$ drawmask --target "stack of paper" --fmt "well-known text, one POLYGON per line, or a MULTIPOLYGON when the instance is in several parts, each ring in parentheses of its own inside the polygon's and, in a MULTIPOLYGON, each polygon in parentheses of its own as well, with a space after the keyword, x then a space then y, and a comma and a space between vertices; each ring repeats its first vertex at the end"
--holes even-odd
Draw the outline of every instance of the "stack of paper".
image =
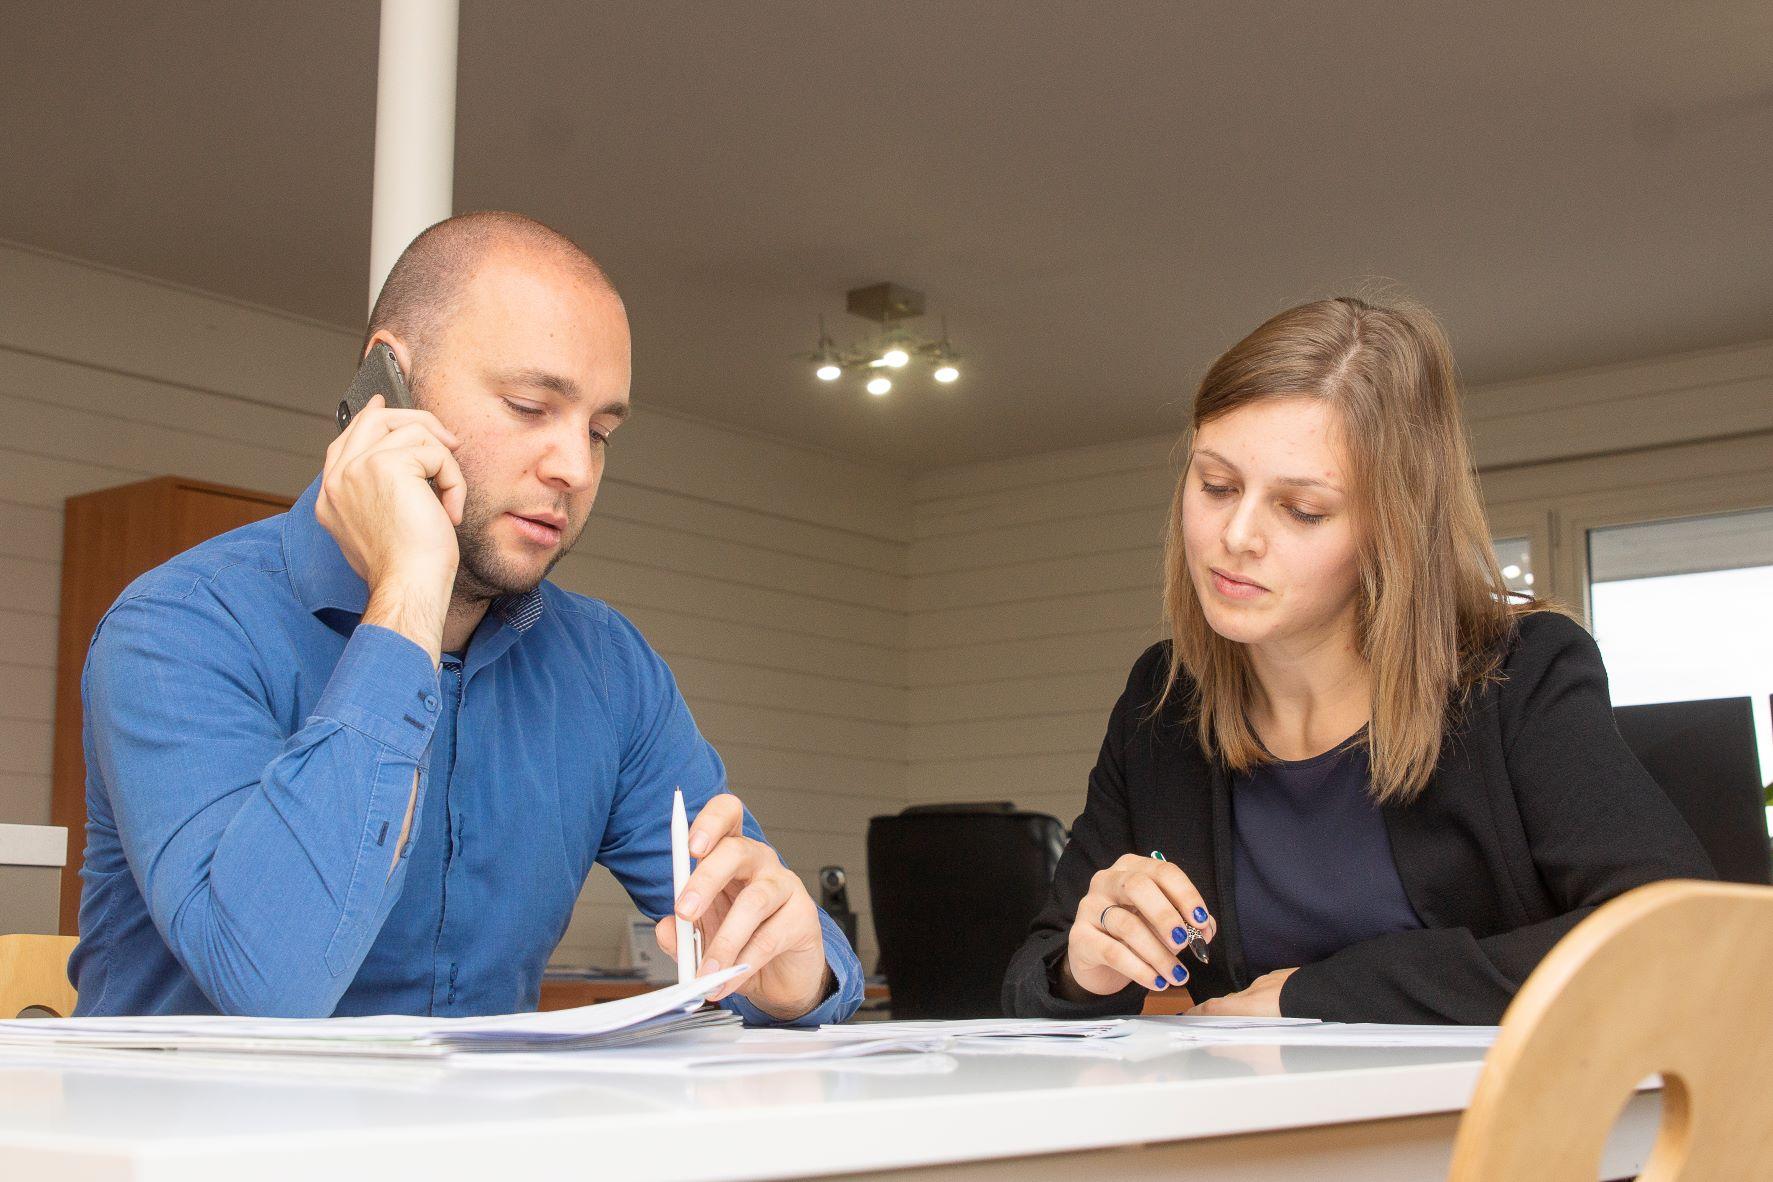
POLYGON ((311 1019, 268 1019, 228 1016, 151 1016, 0 1021, 0 1047, 74 1047, 415 1058, 437 1058, 471 1053, 584 1049, 623 1046, 684 1032, 723 1027, 736 1030, 738 1019, 724 1010, 699 1010, 705 999, 748 967, 736 966, 722 972, 638 996, 567 1010, 487 1017, 441 1018, 402 1016, 311 1019))

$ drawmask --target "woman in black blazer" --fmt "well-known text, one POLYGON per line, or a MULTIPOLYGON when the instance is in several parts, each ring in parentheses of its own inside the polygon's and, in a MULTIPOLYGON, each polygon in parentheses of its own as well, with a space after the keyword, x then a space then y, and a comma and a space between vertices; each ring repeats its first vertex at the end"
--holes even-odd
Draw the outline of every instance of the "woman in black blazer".
POLYGON ((1495 1023, 1537 961, 1586 913, 1626 889, 1665 877, 1713 877, 1696 837, 1626 748, 1613 725, 1604 670, 1594 641, 1566 615, 1511 601, 1492 553, 1444 337, 1428 313, 1342 298, 1300 306, 1271 319, 1214 363, 1197 394, 1166 545, 1165 604, 1172 638, 1141 655, 1117 704, 1049 901, 1008 970, 1003 997, 1009 1014, 1077 1017, 1138 1012, 1147 993, 1184 987, 1203 1013, 1417 1023, 1495 1023))

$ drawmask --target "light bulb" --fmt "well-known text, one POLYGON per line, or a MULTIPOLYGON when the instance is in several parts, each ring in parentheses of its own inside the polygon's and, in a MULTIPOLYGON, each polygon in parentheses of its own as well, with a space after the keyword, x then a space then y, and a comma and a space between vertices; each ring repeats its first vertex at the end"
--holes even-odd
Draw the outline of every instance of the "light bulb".
POLYGON ((1520 577, 1522 573, 1521 568, 1517 565, 1511 564, 1504 567, 1501 572, 1506 579, 1515 579, 1520 577))
POLYGON ((1534 586, 1534 576, 1532 572, 1527 572, 1523 578, 1525 585, 1530 586, 1534 586))
POLYGON ((904 367, 909 361, 909 354, 903 349, 895 346, 883 353, 880 359, 884 365, 894 368, 904 367))
POLYGON ((819 367, 816 371, 816 375, 819 380, 828 382, 837 380, 841 375, 842 371, 836 364, 828 363, 819 367))
POLYGON ((867 382, 866 389, 870 394, 878 396, 887 394, 892 388, 892 382, 884 377, 877 377, 867 382))
POLYGON ((958 379, 959 375, 958 369, 951 365, 945 365, 936 369, 933 374, 935 381, 943 383, 951 383, 958 379))

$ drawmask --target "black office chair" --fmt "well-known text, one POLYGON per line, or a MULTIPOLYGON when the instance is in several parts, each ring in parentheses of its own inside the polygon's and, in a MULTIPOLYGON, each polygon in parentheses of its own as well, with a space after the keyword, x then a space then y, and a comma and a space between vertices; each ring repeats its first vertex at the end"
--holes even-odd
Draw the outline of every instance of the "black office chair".
POLYGON ((898 814, 870 820, 867 847, 872 912, 895 1020, 1001 1017, 1001 984, 1011 957, 1026 938, 1031 921, 1045 901, 1068 835, 1058 820, 1048 815, 1020 811, 1006 803, 913 806, 898 814))
POLYGON ((1614 710, 1616 724, 1627 745, 1693 829, 1723 880, 1766 885, 1773 880, 1773 853, 1770 849, 1764 790, 1761 784, 1751 700, 1744 697, 1618 707, 1614 710))

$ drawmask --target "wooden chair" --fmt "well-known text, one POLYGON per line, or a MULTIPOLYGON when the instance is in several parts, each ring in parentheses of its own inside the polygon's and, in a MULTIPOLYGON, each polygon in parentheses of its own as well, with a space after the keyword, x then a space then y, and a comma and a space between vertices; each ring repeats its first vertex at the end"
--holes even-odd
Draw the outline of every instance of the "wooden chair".
POLYGON ((0 1018, 10 1019, 33 1007, 40 1007, 59 1017, 71 1016, 76 1002, 76 991, 68 979, 67 962, 78 940, 72 936, 0 934, 0 1018))
POLYGON ((1663 1078, 1663 1122, 1641 1182, 1773 1178, 1773 996, 1773 887, 1672 881, 1640 887, 1606 904, 1574 928, 1535 969, 1509 1008, 1456 1138, 1450 1182, 1526 1179, 1541 1182, 1596 1179, 1607 1138, 1637 1083, 1656 1073, 1663 1078))

